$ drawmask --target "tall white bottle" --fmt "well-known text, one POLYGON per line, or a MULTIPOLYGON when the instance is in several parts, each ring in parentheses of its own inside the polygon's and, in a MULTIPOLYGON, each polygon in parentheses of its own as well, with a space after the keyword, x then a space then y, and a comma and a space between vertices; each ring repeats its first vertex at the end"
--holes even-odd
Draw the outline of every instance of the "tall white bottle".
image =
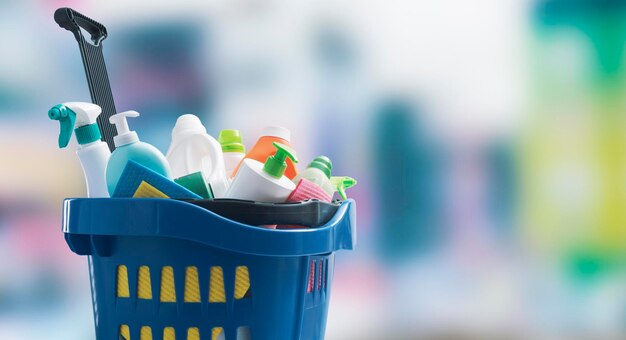
POLYGON ((59 121, 61 128, 58 142, 60 148, 65 148, 69 142, 73 130, 80 147, 76 151, 79 158, 83 171, 87 188, 88 197, 109 197, 105 176, 107 164, 111 154, 107 144, 101 140, 101 134, 96 120, 102 110, 98 105, 82 102, 71 102, 57 105, 50 109, 48 113, 50 119, 59 121))
POLYGON ((211 187, 215 198, 225 197, 224 196, 229 186, 229 180, 226 173, 221 145, 212 137, 206 133, 206 129, 197 116, 190 114, 186 114, 179 117, 172 132, 172 140, 166 156, 171 168, 173 178, 178 178, 196 172, 201 171, 205 180, 211 187))
POLYGON ((293 150, 285 145, 274 142, 273 145, 277 150, 275 155, 268 157, 265 164, 249 158, 244 159, 226 195, 227 198, 231 198, 263 202, 284 203, 296 186, 289 178, 284 175, 287 166, 286 159, 289 158, 296 164, 298 161, 293 150))

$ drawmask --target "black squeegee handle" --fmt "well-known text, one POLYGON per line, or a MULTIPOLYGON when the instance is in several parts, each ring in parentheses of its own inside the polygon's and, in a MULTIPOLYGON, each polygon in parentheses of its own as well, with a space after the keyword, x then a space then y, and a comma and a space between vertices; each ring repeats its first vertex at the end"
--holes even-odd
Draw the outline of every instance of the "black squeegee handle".
POLYGON ((105 26, 98 22, 70 8, 58 8, 54 14, 54 20, 61 27, 73 33, 79 45, 80 50, 89 88, 92 102, 100 106, 102 111, 97 120, 101 132, 102 138, 108 145, 112 152, 115 148, 113 138, 117 133, 114 125, 109 122, 109 117, 117 113, 115 106, 102 50, 102 42, 107 36, 107 31, 105 26), (81 28, 89 33, 91 42, 89 42, 84 38, 81 28))

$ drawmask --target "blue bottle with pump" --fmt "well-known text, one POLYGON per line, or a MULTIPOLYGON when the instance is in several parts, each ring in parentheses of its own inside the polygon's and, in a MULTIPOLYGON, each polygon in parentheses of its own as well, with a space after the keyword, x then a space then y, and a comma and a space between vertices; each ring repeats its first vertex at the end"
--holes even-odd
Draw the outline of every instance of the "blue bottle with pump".
POLYGON ((135 131, 130 131, 128 126, 127 117, 137 117, 141 114, 135 111, 126 111, 114 115, 109 118, 110 122, 115 125, 118 133, 114 138, 114 142, 116 147, 109 160, 106 171, 106 180, 109 193, 112 196, 123 171, 128 161, 132 160, 168 178, 171 178, 171 171, 168 163, 164 155, 155 147, 147 143, 140 141, 135 131))

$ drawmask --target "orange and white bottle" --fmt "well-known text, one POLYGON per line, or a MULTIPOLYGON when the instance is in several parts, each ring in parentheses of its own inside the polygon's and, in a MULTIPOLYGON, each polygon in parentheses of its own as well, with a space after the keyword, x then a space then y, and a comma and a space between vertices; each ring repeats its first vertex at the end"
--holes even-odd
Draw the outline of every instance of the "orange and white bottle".
MULTIPOLYGON (((291 147, 290 140, 290 136, 291 134, 289 130, 283 127, 275 126, 269 126, 264 128, 261 136, 254 146, 249 150, 244 159, 253 159, 261 163, 265 163, 268 158, 276 153, 276 149, 273 145, 274 142, 291 147)), ((292 180, 297 174, 297 170, 293 161, 289 157, 286 161, 287 163, 287 167, 284 173, 285 176, 292 180)), ((244 161, 242 160, 234 171, 232 175, 234 177, 244 161)))

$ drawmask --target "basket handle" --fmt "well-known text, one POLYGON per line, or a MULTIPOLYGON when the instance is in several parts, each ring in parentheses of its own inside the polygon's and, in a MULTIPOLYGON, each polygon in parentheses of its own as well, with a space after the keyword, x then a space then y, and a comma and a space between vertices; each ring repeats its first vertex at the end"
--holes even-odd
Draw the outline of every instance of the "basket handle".
POLYGON ((107 37, 107 31, 105 26, 98 22, 70 8, 58 8, 54 14, 54 20, 61 27, 73 33, 76 38, 79 42, 83 39, 81 28, 86 30, 91 35, 91 39, 94 45, 99 45, 101 41, 107 37))

